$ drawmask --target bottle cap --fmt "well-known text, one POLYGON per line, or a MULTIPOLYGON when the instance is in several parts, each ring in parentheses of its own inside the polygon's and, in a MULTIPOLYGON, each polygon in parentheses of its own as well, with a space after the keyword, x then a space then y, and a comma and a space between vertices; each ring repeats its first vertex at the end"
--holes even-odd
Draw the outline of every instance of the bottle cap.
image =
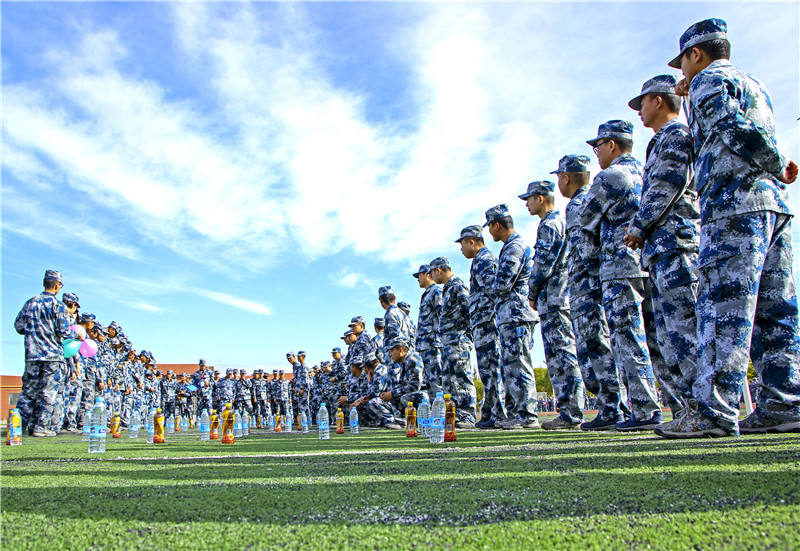
POLYGON ((436 397, 440 397, 443 396, 443 392, 439 391, 436 393, 436 397))
POLYGON ((413 402, 409 401, 408 404, 408 406, 413 406, 413 402))
POLYGON ((444 397, 445 399, 449 399, 451 398, 451 394, 447 393, 449 394, 445 394, 444 397))
POLYGON ((162 411, 161 407, 160 409, 159 407, 157 410, 157 413, 161 413, 162 411))

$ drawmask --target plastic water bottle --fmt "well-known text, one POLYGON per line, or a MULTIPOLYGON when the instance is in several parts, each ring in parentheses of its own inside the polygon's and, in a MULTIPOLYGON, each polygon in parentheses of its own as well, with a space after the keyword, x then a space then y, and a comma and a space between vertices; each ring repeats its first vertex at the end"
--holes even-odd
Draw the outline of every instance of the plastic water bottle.
POLYGON ((268 426, 270 431, 275 431, 275 427, 276 423, 275 416, 274 414, 270 414, 268 418, 268 426))
POLYGON ((173 414, 169 414, 171 415, 167 417, 165 421, 166 425, 166 430, 167 434, 174 434, 175 430, 175 419, 173 414))
POLYGON ((430 406, 426 398, 422 400, 418 409, 418 422, 421 430, 421 434, 423 437, 430 438, 431 432, 430 406))
POLYGON ((358 412, 356 407, 351 407, 349 418, 350 433, 356 436, 359 432, 359 421, 358 412))
POLYGON ((301 419, 302 433, 305 434, 309 432, 309 427, 308 420, 307 416, 305 412, 301 412, 301 419))
POLYGON ((435 444, 444 443, 445 417, 446 412, 443 392, 437 392, 436 397, 433 404, 431 418, 431 431, 430 442, 435 444))
MULTIPOLYGON (((260 415, 255 415, 251 417, 250 416, 250 420, 249 427, 250 429, 261 428, 260 423, 260 415), (257 421, 258 418, 258 423, 257 421)), ((249 435, 249 430, 248 433, 249 435)))
POLYGON ((7 429, 7 440, 6 444, 10 446, 18 446, 22 444, 22 438, 21 417, 17 409, 13 408, 9 413, 7 429))
POLYGON ((155 427, 154 422, 154 417, 156 414, 156 408, 151 408, 146 421, 147 439, 147 444, 153 444, 154 442, 155 427))
POLYGON ((335 415, 336 425, 336 434, 345 434, 344 425, 344 415, 341 408, 338 408, 335 415))
POLYGON ((105 453, 106 444, 107 415, 103 398, 97 397, 96 401, 90 417, 90 439, 88 449, 88 453, 105 453))
POLYGON ((222 413, 223 424, 222 425, 222 434, 223 432, 222 444, 233 444, 235 441, 235 414, 231 407, 230 403, 225 403, 225 409, 222 413))
POLYGON ((238 410, 233 410, 234 421, 233 426, 234 424, 234 438, 241 438, 242 434, 241 423, 241 415, 238 410))
POLYGON ((82 441, 87 442, 90 440, 90 432, 91 424, 90 420, 91 414, 91 408, 87 408, 83 417, 82 437, 82 441))
POLYGON ((134 411, 131 415, 129 423, 129 439, 137 439, 141 424, 140 417, 137 411, 134 411))
POLYGON ((245 410, 244 412, 243 410, 242 425, 242 435, 244 436, 249 436, 250 418, 249 413, 245 410))
POLYGON ((317 416, 317 422, 320 440, 326 440, 330 439, 329 426, 329 414, 325 403, 322 403, 319 409, 317 416))
POLYGON ((190 421, 188 417, 182 417, 181 420, 180 427, 181 425, 181 430, 185 432, 189 430, 190 426, 190 421))
POLYGON ((201 441, 208 441, 210 438, 210 420, 208 412, 206 409, 203 409, 200 417, 200 421, 199 425, 201 434, 201 441))
POLYGON ((216 410, 212 409, 211 415, 209 419, 210 421, 210 429, 209 440, 219 440, 219 416, 216 410))
POLYGON ((284 417, 284 421, 283 426, 285 433, 291 433, 293 429, 293 411, 290 409, 284 417))

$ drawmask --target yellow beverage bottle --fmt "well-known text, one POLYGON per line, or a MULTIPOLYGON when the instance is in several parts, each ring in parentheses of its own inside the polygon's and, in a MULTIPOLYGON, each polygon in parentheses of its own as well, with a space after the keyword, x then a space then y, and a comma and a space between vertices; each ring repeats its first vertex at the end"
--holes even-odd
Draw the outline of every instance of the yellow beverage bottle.
POLYGON ((120 417, 118 413, 114 413, 111 420, 110 425, 110 429, 113 438, 121 438, 120 427, 121 421, 120 417))
POLYGON ((298 431, 302 431, 302 412, 298 412, 297 417, 297 429, 298 431))
POLYGON ((219 440, 219 417, 216 411, 212 409, 212 413, 210 417, 210 431, 209 440, 219 440))
POLYGON ((275 432, 281 432, 282 428, 281 423, 282 425, 283 420, 282 416, 280 414, 276 414, 275 428, 275 432))
POLYGON ((418 437, 417 424, 417 413, 415 408, 412 402, 408 402, 405 410, 406 422, 406 437, 418 437))
POLYGON ((154 444, 161 443, 165 443, 165 419, 161 409, 159 408, 156 412, 154 419, 154 431, 153 442, 154 444))
POLYGON ((9 413, 7 429, 7 440, 6 445, 13 446, 21 445, 22 441, 21 416, 19 414, 17 409, 12 409, 9 413))
POLYGON ((174 431, 176 432, 180 432, 181 428, 180 429, 181 423, 181 418, 180 413, 177 413, 174 418, 174 431))
POLYGON ((231 403, 226 403, 222 416, 223 421, 222 424, 222 444, 231 444, 235 443, 234 430, 235 415, 231 408, 231 403))
POLYGON ((338 408, 335 416, 336 422, 336 434, 345 434, 344 425, 344 415, 342 409, 338 408))
POLYGON ((456 441, 455 425, 456 419, 456 408, 454 403, 451 399, 451 394, 444 394, 445 402, 445 431, 444 438, 445 442, 451 442, 456 441))

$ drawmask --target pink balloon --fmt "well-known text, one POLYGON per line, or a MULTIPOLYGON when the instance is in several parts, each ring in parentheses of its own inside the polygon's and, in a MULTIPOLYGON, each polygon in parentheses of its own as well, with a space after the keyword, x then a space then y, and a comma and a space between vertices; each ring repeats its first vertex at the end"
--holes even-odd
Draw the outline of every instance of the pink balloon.
POLYGON ((98 346, 96 342, 92 339, 87 339, 82 341, 79 351, 83 357, 92 357, 96 354, 98 350, 98 346))
POLYGON ((77 334, 80 339, 81 340, 85 340, 87 337, 87 333, 83 326, 82 326, 78 324, 74 324, 69 328, 77 334))

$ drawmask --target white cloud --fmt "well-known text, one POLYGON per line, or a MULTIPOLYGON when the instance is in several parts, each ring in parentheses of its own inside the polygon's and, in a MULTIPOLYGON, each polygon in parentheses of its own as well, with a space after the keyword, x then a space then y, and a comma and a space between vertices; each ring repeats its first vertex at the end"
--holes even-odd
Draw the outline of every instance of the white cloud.
POLYGON ((159 307, 145 302, 138 302, 136 303, 129 304, 130 307, 141 310, 149 312, 158 312, 162 310, 159 307))
POLYGON ((345 268, 329 275, 328 277, 330 281, 337 285, 345 288, 352 289, 358 286, 375 287, 373 282, 363 274, 351 271, 350 271, 345 268))
POLYGON ((191 289, 191 292, 214 301, 257 314, 267 316, 271 315, 270 309, 260 303, 236 297, 222 292, 203 289, 191 289))

